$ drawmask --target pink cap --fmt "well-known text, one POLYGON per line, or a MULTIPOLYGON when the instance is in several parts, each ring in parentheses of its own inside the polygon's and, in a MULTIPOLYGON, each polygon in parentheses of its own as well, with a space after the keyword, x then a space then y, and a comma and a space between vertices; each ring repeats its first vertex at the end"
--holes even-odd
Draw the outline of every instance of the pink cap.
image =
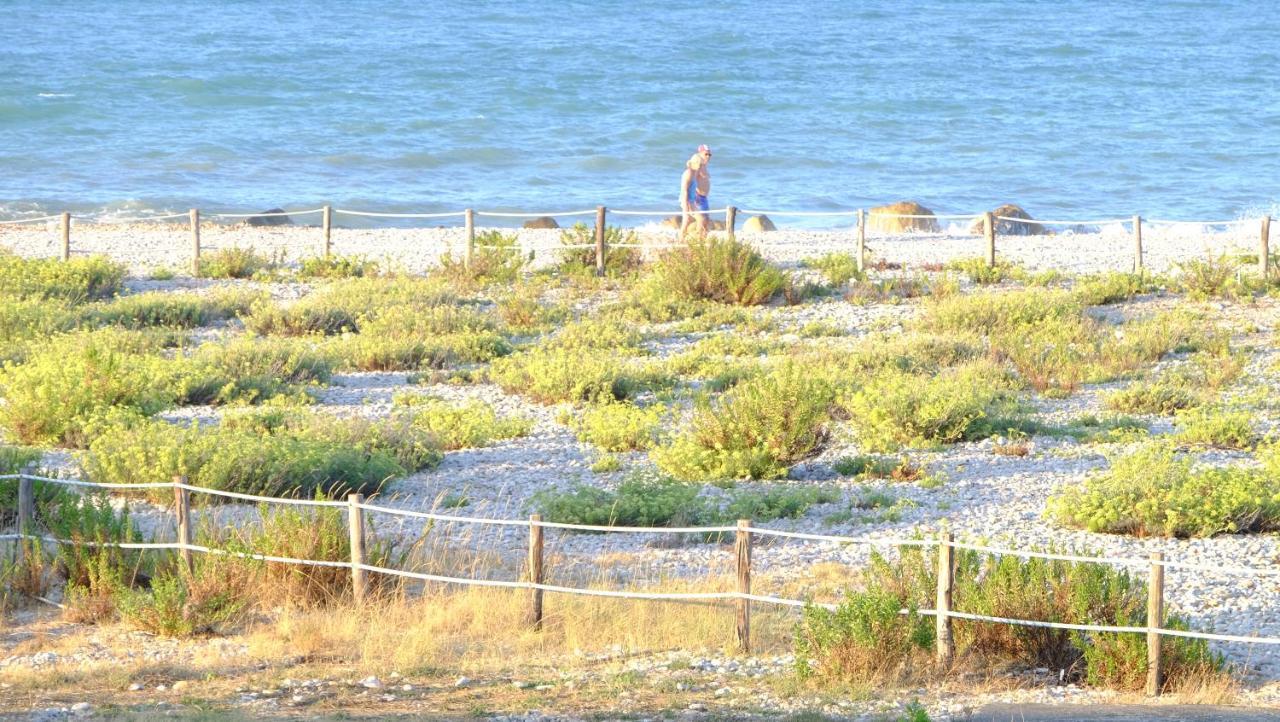
POLYGON ((709 146, 705 144, 703 144, 698 147, 697 152, 700 153, 706 152, 707 153, 711 153, 711 150, 709 146))

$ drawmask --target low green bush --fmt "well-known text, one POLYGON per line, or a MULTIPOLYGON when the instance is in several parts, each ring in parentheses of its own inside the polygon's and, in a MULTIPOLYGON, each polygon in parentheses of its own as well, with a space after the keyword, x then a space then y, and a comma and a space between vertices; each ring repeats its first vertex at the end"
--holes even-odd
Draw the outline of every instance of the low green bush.
POLYGON ((700 523, 707 513, 707 503, 699 495, 698 487, 668 478, 637 475, 624 480, 614 491, 579 484, 563 491, 545 490, 534 495, 530 502, 548 522, 606 526, 682 526, 700 523))
POLYGON ((667 473, 684 480, 765 479, 784 477, 792 464, 818 451, 826 437, 836 391, 822 379, 816 379, 803 367, 788 365, 773 372, 741 382, 714 403, 701 403, 695 410, 691 423, 677 435, 671 444, 654 450, 653 455, 659 467, 667 473))
POLYGON ((733 493, 720 515, 726 522, 738 519, 747 519, 755 523, 763 523, 780 519, 799 519, 814 505, 833 503, 840 500, 841 495, 838 489, 827 487, 801 486, 768 488, 762 491, 740 491, 733 493))
POLYGON ((357 317, 350 309, 330 303, 321 296, 310 296, 289 305, 283 305, 266 298, 256 301, 242 317, 247 330, 260 335, 272 335, 295 336, 318 334, 328 335, 358 331, 359 325, 357 317))
POLYGON ((273 259, 256 252, 250 248, 230 247, 203 254, 200 259, 199 268, 201 277, 217 279, 248 279, 260 272, 268 270, 276 265, 273 259))
POLYGON ((1178 455, 1168 441, 1152 441, 1125 455, 1114 459, 1107 470, 1091 475, 1083 485, 1065 488, 1048 500, 1047 515, 1065 525, 1100 532, 1141 536, 1208 537, 1223 533, 1245 533, 1280 529, 1280 455, 1274 448, 1263 453, 1264 469, 1244 467, 1197 468, 1189 458, 1178 455))
POLYGON ((979 285, 992 285, 997 284, 1011 277, 1012 264, 1001 262, 992 265, 988 264, 986 259, 981 257, 968 258, 952 260, 946 264, 946 269, 964 274, 973 283, 979 285))
POLYGON ((642 355, 646 353, 643 347, 644 335, 636 329, 634 325, 611 319, 579 321, 565 325, 541 344, 543 348, 574 350, 607 350, 627 355, 642 355))
POLYGON ((379 275, 379 263, 362 256, 354 256, 332 255, 329 256, 314 256, 303 259, 298 270, 299 277, 304 278, 334 279, 339 278, 360 278, 379 275))
POLYGON ((111 261, 103 255, 86 258, 76 258, 66 261, 51 258, 37 259, 24 258, 0 249, 0 293, 20 299, 58 299, 78 304, 92 301, 108 299, 121 292, 126 270, 125 265, 111 261))
POLYGON ((1020 425, 1019 407, 1012 392, 1013 384, 1006 373, 988 364, 977 363, 942 371, 934 376, 914 374, 886 368, 867 379, 861 388, 842 400, 841 404, 849 415, 860 445, 868 451, 892 451, 905 446, 981 439, 1020 425))
POLYGON ((647 372, 633 361, 593 350, 572 350, 536 348, 494 360, 489 371, 489 378, 508 392, 524 395, 540 403, 575 402, 583 401, 596 402, 620 401, 633 397, 642 390, 663 384, 665 380, 647 372))
POLYGON ((1203 445, 1220 448, 1237 449, 1251 449, 1259 436, 1254 427, 1253 415, 1245 410, 1233 410, 1215 407, 1198 407, 1175 413, 1175 422, 1177 432, 1174 437, 1179 443, 1203 445))
POLYGON ((173 364, 160 357, 137 352, 151 342, 135 332, 105 329, 56 337, 36 347, 27 361, 21 364, 7 363, 0 370, 0 392, 6 402, 0 406, 0 425, 12 439, 31 445, 83 446, 86 427, 96 417, 114 407, 133 409, 147 416, 173 405, 178 395, 173 383, 173 364))
POLYGON ((172 362, 179 403, 186 404, 258 403, 272 397, 299 393, 305 386, 326 383, 331 377, 335 362, 331 355, 309 339, 238 337, 229 340, 206 343, 196 348, 189 357, 172 362))
POLYGON ((944 333, 964 332, 987 335, 1003 331, 1016 330, 1041 324, 1049 320, 1079 318, 1083 310, 1078 301, 1067 291, 1034 289, 1020 291, 979 293, 951 296, 926 303, 925 312, 916 323, 922 330, 944 333))
POLYGON ((673 250, 663 255, 651 271, 659 287, 678 299, 701 300, 744 306, 757 305, 767 301, 786 286, 786 276, 782 271, 773 266, 751 247, 735 240, 712 236, 673 250))
POLYGON ((403 336, 373 333, 349 334, 335 340, 332 347, 343 368, 365 371, 394 371, 432 369, 440 369, 459 363, 488 361, 511 353, 511 344, 498 333, 481 331, 433 336, 403 336))
POLYGON ((186 293, 150 292, 126 295, 88 309, 87 319, 98 325, 113 325, 134 329, 150 327, 195 328, 246 313, 261 296, 253 292, 235 291, 224 291, 209 295, 186 293))
POLYGON ((9 361, 20 362, 26 358, 30 344, 75 329, 84 323, 84 310, 66 301, 58 299, 49 300, 37 298, 8 298, 0 294, 0 364, 9 361))
POLYGON ((432 401, 414 409, 413 424, 431 433, 445 451, 486 446, 498 440, 527 436, 532 429, 533 421, 526 417, 500 418, 493 408, 484 402, 474 401, 457 406, 438 401, 432 401))
POLYGON ((579 440, 593 445, 606 452, 617 452, 646 450, 652 448, 657 441, 660 427, 667 409, 660 405, 640 407, 630 403, 607 403, 588 407, 577 419, 570 422, 577 434, 579 440))
POLYGON ((821 272, 831 286, 836 287, 846 285, 850 280, 865 281, 867 276, 864 271, 859 270, 856 256, 846 252, 831 252, 821 256, 803 259, 800 263, 801 267, 813 268, 821 272))
POLYGON ((1097 306, 1111 304, 1130 299, 1140 294, 1154 291, 1154 286, 1149 277, 1142 274, 1119 272, 1108 272, 1099 274, 1084 276, 1076 280, 1072 293, 1079 302, 1087 306, 1097 306))
POLYGON ((1197 389, 1189 388, 1169 378, 1155 381, 1137 381, 1122 389, 1108 394, 1103 399, 1105 407, 1111 410, 1128 413, 1171 415, 1177 411, 1197 406, 1203 402, 1203 398, 1197 389))
MULTIPOLYGON (((639 244, 639 238, 635 231, 607 225, 605 235, 606 251, 604 261, 606 275, 616 277, 633 273, 642 266, 642 257, 638 248, 621 246, 635 246, 639 244)), ((566 247, 561 252, 561 267, 571 273, 596 272, 595 228, 579 221, 560 233, 560 243, 565 246, 587 246, 578 248, 566 247)))
MULTIPOLYGON (((174 569, 164 569, 152 579, 148 590, 121 589, 115 596, 115 603, 120 615, 126 622, 143 631, 153 634, 171 637, 184 637, 212 633, 240 618, 248 602, 227 584, 232 580, 225 576, 215 580, 208 578, 209 574, 199 572, 188 579, 174 569)), ((200 569, 207 563, 202 558, 200 569)))
POLYGON ((938 297, 948 297, 958 290, 953 279, 944 278, 932 281, 923 276, 890 276, 883 278, 852 282, 844 295, 845 300, 853 304, 862 306, 885 303, 897 304, 905 300, 931 295, 938 297))
POLYGON ((470 265, 466 264, 465 256, 455 257, 451 251, 440 257, 440 267, 435 275, 455 283, 511 284, 518 279, 527 262, 520 248, 518 234, 505 234, 497 230, 475 232, 474 247, 470 265))
MULTIPOLYGON (((933 646, 933 623, 913 611, 931 604, 936 593, 936 569, 931 555, 918 548, 903 548, 894 562, 875 552, 862 580, 862 589, 847 591, 845 600, 834 611, 807 606, 795 633, 796 661, 800 675, 835 682, 894 682, 917 678, 930 667, 924 655, 933 646)), ((1146 626, 1146 590, 1140 580, 1107 565, 987 554, 956 549, 953 604, 972 613, 987 616, 1084 625, 1146 626)), ((966 622, 955 625, 956 656, 973 660, 983 668, 1008 665, 1060 669, 1072 680, 1134 692, 1146 681, 1146 654, 1133 651, 1146 645, 1142 634, 1088 633, 1036 627, 966 622)), ((1162 662, 1166 675, 1166 690, 1203 681, 1207 675, 1222 674, 1224 658, 1209 651, 1205 641, 1169 637, 1162 645, 1162 662)), ((1185 621, 1172 614, 1166 623, 1171 628, 1186 629, 1185 621)))
POLYGON ((78 459, 88 479, 109 483, 145 483, 168 482, 179 474, 196 486, 269 496, 341 496, 349 492, 374 493, 387 480, 418 469, 434 467, 441 457, 433 435, 400 418, 377 422, 357 419, 342 420, 317 414, 301 416, 297 422, 287 421, 268 433, 227 423, 215 427, 179 426, 162 422, 117 417, 102 429, 78 459))
POLYGON ((1218 257, 1208 256, 1202 259, 1191 259, 1178 264, 1180 272, 1178 280, 1183 289, 1192 297, 1201 299, 1214 298, 1235 299, 1253 294, 1255 290, 1248 279, 1244 278, 1239 272, 1239 262, 1224 253, 1218 257))

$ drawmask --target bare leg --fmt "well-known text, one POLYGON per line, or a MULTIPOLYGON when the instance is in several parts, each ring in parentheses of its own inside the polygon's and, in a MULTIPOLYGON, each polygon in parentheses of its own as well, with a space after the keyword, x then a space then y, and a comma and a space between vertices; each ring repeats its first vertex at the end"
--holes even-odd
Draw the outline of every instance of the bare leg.
POLYGON ((702 212, 697 215, 697 220, 699 228, 699 238, 705 240, 708 233, 708 213, 702 212))
POLYGON ((686 210, 683 213, 683 219, 679 234, 679 240, 683 242, 687 239, 689 229, 694 224, 694 214, 686 210))

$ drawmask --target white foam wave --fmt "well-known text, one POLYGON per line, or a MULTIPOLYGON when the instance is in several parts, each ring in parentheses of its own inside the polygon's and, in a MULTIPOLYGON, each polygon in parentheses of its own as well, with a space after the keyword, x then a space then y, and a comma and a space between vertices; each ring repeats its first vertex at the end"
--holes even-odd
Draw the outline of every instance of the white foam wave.
POLYGON ((45 98, 64 98, 75 97, 75 93, 63 93, 43 92, 38 94, 38 97, 45 98))

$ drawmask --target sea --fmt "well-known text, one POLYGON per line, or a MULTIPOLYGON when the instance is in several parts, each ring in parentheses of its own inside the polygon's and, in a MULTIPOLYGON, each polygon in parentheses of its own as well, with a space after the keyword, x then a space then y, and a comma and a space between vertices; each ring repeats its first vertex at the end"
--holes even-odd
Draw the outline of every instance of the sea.
MULTIPOLYGON (((1164 1, 933 0, 646 2, 338 0, 0 0, 0 221, 68 210, 88 219, 156 214, 198 207, 209 213, 335 207, 377 212, 426 213, 462 210, 556 212, 588 209, 675 209, 682 166, 700 143, 713 148, 711 206, 773 211, 835 212, 911 198, 938 213, 972 213, 1015 202, 1038 218, 1089 219, 1142 215, 1173 220, 1227 220, 1280 212, 1280 4, 1266 0, 1164 1)), ((795 216, 789 224, 827 228, 849 220, 795 216)))

